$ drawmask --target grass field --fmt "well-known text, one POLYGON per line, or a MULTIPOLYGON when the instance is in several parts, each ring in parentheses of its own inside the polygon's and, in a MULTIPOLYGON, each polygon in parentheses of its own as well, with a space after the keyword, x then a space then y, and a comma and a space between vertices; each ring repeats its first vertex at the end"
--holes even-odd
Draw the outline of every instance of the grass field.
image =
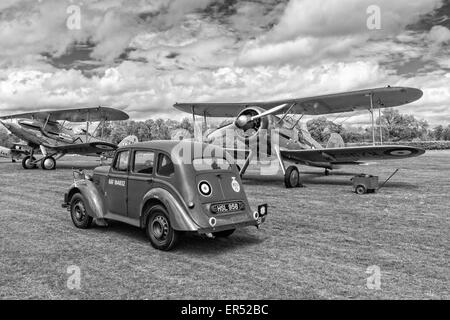
POLYGON ((5 299, 119 299, 247 299, 381 299, 450 299, 450 292, 450 151, 429 151, 423 157, 402 161, 392 161, 364 167, 349 167, 326 178, 320 170, 301 167, 305 188, 290 190, 284 188, 281 176, 266 178, 252 176, 244 181, 247 194, 252 205, 266 201, 270 207, 269 217, 262 229, 251 228, 237 231, 230 239, 206 239, 196 236, 185 237, 173 252, 155 251, 139 229, 118 223, 84 230, 74 228, 67 211, 60 206, 65 191, 72 181, 72 167, 94 168, 99 163, 88 158, 68 157, 60 161, 56 171, 46 172, 41 170, 23 171, 20 164, 12 164, 5 160, 0 163, 0 232, 1 248, 0 271, 0 298, 5 299), (402 170, 377 194, 359 196, 353 193, 349 179, 353 174, 363 172, 379 175, 382 181, 397 168, 402 170), (66 283, 68 278, 67 269, 70 265, 79 266, 81 271, 81 290, 68 290, 66 283), (373 264, 381 269, 381 289, 368 290, 366 269, 373 264))

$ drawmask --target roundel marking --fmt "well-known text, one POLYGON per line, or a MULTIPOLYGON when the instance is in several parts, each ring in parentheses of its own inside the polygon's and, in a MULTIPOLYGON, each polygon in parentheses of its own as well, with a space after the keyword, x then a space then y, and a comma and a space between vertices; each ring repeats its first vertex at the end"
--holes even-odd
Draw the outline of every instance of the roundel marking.
POLYGON ((211 195, 212 191, 212 187, 210 185, 207 181, 203 180, 198 185, 198 187, 199 191, 202 195, 207 197, 211 195))
POLYGON ((417 151, 413 149, 394 149, 392 150, 388 150, 384 152, 385 154, 393 156, 403 157, 411 155, 417 153, 417 151))

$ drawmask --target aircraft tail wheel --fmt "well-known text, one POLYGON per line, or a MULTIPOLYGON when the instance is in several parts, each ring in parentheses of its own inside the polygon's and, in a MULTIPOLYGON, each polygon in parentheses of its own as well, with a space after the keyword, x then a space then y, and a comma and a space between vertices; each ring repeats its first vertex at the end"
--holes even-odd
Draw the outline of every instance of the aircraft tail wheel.
POLYGON ((36 168, 36 165, 32 163, 36 160, 35 158, 30 156, 26 156, 22 161, 22 167, 27 170, 36 168))
POLYGON ((56 167, 56 161, 53 157, 49 156, 50 157, 45 157, 41 162, 41 166, 43 170, 54 170, 56 167))
POLYGON ((292 188, 299 187, 300 185, 300 179, 299 172, 296 166, 289 166, 285 173, 285 184, 286 188, 292 188))

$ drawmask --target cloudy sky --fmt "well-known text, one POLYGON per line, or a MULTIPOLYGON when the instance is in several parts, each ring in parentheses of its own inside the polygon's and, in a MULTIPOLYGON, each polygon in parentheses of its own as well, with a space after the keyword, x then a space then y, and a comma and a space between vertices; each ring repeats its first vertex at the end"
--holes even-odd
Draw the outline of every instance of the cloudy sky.
MULTIPOLYGON (((0 8, 0 115, 25 111, 80 106, 117 106, 128 112, 136 120, 158 117, 182 118, 172 106, 175 102, 188 102, 268 100, 307 96, 390 85, 419 87, 425 92, 421 101, 401 108, 401 112, 411 112, 433 124, 450 122, 450 0, 255 0, 247 1, 225 0, 108 0, 102 1, 72 0, 1 0, 0 8), (374 28, 373 11, 369 10, 375 5, 380 9, 380 28, 374 28)), ((349 123, 361 121, 361 117, 356 117, 349 123)))

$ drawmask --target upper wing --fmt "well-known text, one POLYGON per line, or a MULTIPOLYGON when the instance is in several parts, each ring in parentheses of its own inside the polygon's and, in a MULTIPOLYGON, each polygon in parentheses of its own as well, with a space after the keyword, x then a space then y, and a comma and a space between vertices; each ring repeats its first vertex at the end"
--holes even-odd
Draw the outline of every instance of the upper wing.
POLYGON ((387 87, 334 94, 306 98, 290 99, 268 102, 217 103, 176 103, 174 107, 185 112, 214 117, 233 117, 239 114, 242 109, 252 106, 258 106, 267 110, 283 104, 295 104, 289 112, 295 114, 316 115, 356 111, 354 110, 370 109, 370 100, 369 95, 373 94, 373 103, 374 108, 385 108, 402 105, 413 102, 421 98, 424 93, 420 90, 415 88, 401 87, 387 87))
POLYGON ((98 141, 98 142, 83 143, 77 144, 70 144, 59 146, 49 146, 52 150, 63 153, 76 154, 82 154, 80 155, 87 154, 100 153, 112 151, 117 149, 117 145, 111 143, 98 141))
POLYGON ((89 108, 71 109, 46 111, 26 113, 18 114, 7 116, 0 117, 0 119, 6 119, 23 118, 47 120, 52 121, 63 120, 71 122, 83 122, 92 121, 92 122, 105 120, 106 121, 114 121, 125 120, 129 119, 129 115, 120 110, 112 108, 106 107, 96 107, 94 108, 89 108))
POLYGON ((342 163, 347 163, 371 160, 399 159, 404 158, 415 157, 424 154, 425 150, 419 148, 404 146, 365 146, 361 147, 351 147, 343 148, 321 149, 299 150, 279 150, 283 158, 293 161, 298 161, 306 163, 323 162, 327 162, 335 164, 342 163))

